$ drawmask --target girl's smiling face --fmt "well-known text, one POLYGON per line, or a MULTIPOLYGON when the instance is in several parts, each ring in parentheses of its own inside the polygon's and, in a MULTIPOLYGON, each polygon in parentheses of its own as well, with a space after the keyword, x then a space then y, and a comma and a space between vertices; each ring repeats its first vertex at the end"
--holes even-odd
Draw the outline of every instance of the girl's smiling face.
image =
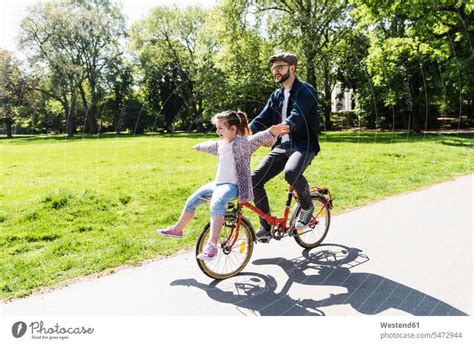
POLYGON ((230 142, 235 138, 237 134, 237 130, 236 126, 233 126, 227 127, 226 121, 222 120, 218 120, 216 125, 217 129, 216 132, 219 136, 219 138, 228 142, 230 142))

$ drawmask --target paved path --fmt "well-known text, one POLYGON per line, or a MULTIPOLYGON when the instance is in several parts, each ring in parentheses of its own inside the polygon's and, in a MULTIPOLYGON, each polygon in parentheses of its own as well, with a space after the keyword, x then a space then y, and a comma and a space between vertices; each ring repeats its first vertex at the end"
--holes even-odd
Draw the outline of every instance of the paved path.
POLYGON ((474 175, 462 177, 412 193, 394 197, 333 217, 329 235, 321 247, 305 252, 291 239, 256 246, 251 262, 240 276, 220 282, 213 282, 200 272, 191 253, 149 263, 137 268, 125 269, 111 275, 79 283, 44 294, 0 304, 3 315, 242 315, 472 315, 472 277, 473 183, 474 175))

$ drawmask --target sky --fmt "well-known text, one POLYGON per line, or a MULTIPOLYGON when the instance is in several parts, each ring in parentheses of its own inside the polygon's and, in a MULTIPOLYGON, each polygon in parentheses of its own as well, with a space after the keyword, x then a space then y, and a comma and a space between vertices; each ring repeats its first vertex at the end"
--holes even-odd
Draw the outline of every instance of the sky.
MULTIPOLYGON (((42 1, 40 0, 0 0, 0 49, 5 49, 17 52, 17 57, 23 58, 22 54, 18 52, 16 44, 16 37, 18 36, 21 20, 26 14, 27 7, 42 1)), ((203 8, 209 8, 216 4, 219 0, 119 0, 122 4, 124 14, 128 17, 128 25, 146 15, 151 8, 160 5, 184 7, 191 5, 199 5, 203 8)))

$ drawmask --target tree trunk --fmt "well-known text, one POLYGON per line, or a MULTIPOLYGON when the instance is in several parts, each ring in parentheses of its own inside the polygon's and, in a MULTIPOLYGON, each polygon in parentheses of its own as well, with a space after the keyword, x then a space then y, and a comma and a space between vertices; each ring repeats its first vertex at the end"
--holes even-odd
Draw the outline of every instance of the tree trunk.
POLYGON ((123 128, 126 111, 124 107, 120 108, 118 115, 117 113, 117 118, 114 126, 116 134, 119 135, 124 128, 123 128))
POLYGON ((76 101, 76 97, 77 97, 75 92, 74 90, 71 102, 71 107, 70 105, 69 110, 66 114, 67 121, 66 124, 66 132, 68 137, 72 138, 75 132, 75 115, 76 101))
POLYGON ((308 60, 307 64, 306 73, 306 80, 307 82, 315 87, 316 87, 316 83, 315 70, 312 60, 308 60))
POLYGON ((317 87, 316 82, 317 82, 316 78, 315 67, 315 61, 316 53, 312 47, 314 45, 308 44, 304 50, 304 53, 306 61, 306 81, 310 84, 316 88, 317 87))
POLYGON ((10 116, 7 116, 5 120, 6 130, 6 132, 7 138, 13 138, 12 133, 12 120, 10 116))
POLYGON ((80 84, 79 89, 81 97, 86 116, 85 131, 90 134, 98 134, 98 125, 97 120, 95 115, 96 113, 96 104, 97 102, 95 94, 91 98, 91 103, 88 102, 86 96, 85 91, 82 85, 80 84))
POLYGON ((325 130, 331 130, 332 128, 331 117, 330 119, 331 111, 331 85, 330 74, 329 65, 326 63, 324 63, 324 103, 323 101, 325 124, 325 130))
POLYGON ((98 132, 98 122, 96 116, 96 105, 93 103, 91 103, 91 106, 88 112, 87 113, 88 122, 89 126, 89 134, 97 134, 98 132))
POLYGON ((414 73, 411 77, 412 81, 413 103, 414 103, 413 107, 412 118, 412 126, 413 130, 417 133, 421 133, 423 119, 422 118, 426 111, 421 111, 423 110, 425 105, 426 105, 424 101, 420 101, 420 86, 421 82, 419 73, 414 73))
POLYGON ((186 80, 187 81, 183 83, 181 99, 185 100, 186 112, 182 115, 183 127, 187 130, 193 121, 196 114, 196 99, 193 88, 193 84, 188 75, 185 75, 186 80))
POLYGON ((115 86, 114 95, 115 95, 113 103, 114 104, 113 115, 113 127, 117 135, 120 134, 121 126, 121 122, 120 124, 121 118, 121 111, 123 102, 123 98, 121 93, 119 89, 115 86))
POLYGON ((97 102, 98 102, 96 90, 96 85, 91 83, 91 97, 90 108, 88 112, 89 134, 97 134, 98 132, 98 123, 96 115, 97 113, 97 102))

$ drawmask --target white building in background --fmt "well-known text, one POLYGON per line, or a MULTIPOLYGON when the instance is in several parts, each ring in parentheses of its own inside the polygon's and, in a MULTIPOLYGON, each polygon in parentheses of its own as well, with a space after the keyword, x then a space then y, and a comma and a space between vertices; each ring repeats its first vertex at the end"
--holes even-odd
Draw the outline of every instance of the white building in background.
POLYGON ((342 87, 340 82, 337 82, 332 91, 331 96, 331 111, 334 112, 350 111, 354 110, 352 105, 353 101, 353 90, 351 89, 343 91, 342 87), (342 98, 338 96, 342 93, 342 98))

